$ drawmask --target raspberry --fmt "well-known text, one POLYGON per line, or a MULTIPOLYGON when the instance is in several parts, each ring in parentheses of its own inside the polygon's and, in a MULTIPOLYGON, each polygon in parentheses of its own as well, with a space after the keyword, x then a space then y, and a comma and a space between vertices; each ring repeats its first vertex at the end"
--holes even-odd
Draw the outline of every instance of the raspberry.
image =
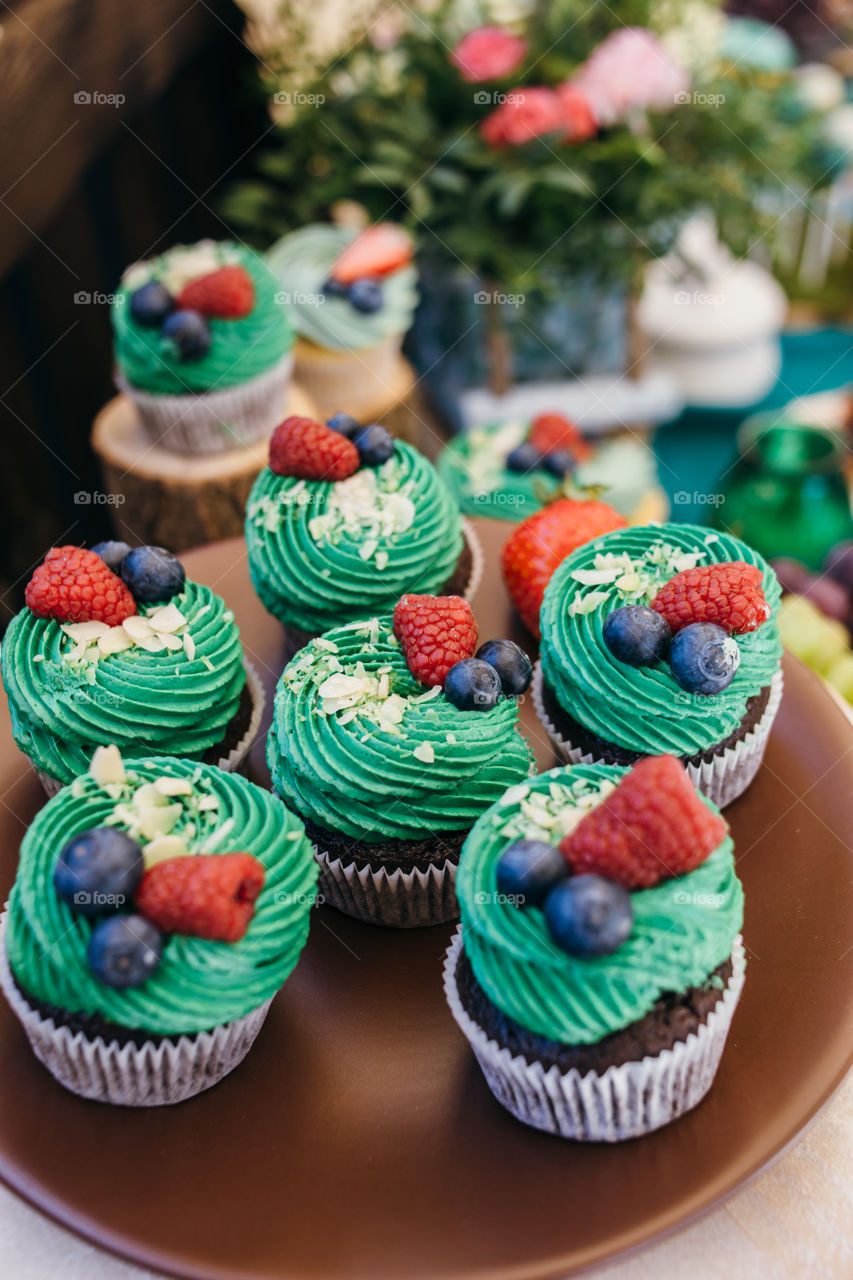
POLYGON ((673 755, 643 758, 623 778, 616 788, 584 817, 572 833, 565 837, 559 846, 574 874, 596 873, 629 889, 649 888, 664 879, 687 873, 702 864, 727 835, 727 824, 716 810, 709 809, 693 786, 682 764, 673 755))
POLYGON ((359 468, 359 454, 352 441, 321 423, 306 417, 290 416, 277 426, 270 441, 269 466, 276 475, 334 482, 346 479, 359 468))
POLYGON ((578 428, 572 421, 557 413, 542 413, 534 419, 528 435, 528 442, 541 453, 546 456, 560 450, 567 450, 580 462, 591 456, 591 448, 582 436, 578 428))
POLYGON ((762 590, 763 576, 761 570, 741 561, 708 565, 682 571, 663 586, 651 602, 651 607, 666 619, 673 633, 692 623, 701 622, 715 623, 731 635, 754 631, 770 618, 770 609, 762 590))
POLYGON ((244 851, 222 854, 180 856, 159 862, 145 872, 135 897, 137 910, 164 933, 175 933, 232 943, 239 941, 245 934, 254 913, 255 903, 264 883, 265 872, 262 862, 244 851))
POLYGON ((37 616, 70 623, 99 621, 113 627, 138 612, 130 590, 95 552, 74 546, 64 546, 51 549, 28 583, 25 592, 26 605, 37 616))
POLYGON ((221 267, 215 271, 192 280, 182 289, 176 300, 176 309, 196 311, 207 317, 223 319, 238 319, 250 314, 255 304, 255 289, 253 280, 244 267, 235 264, 221 267))
POLYGON ((429 686, 442 685, 450 668, 460 661, 473 655, 477 644, 477 626, 470 605, 460 596, 437 596, 408 594, 401 597, 394 610, 393 623, 394 634, 400 642, 409 669, 420 682, 429 686))

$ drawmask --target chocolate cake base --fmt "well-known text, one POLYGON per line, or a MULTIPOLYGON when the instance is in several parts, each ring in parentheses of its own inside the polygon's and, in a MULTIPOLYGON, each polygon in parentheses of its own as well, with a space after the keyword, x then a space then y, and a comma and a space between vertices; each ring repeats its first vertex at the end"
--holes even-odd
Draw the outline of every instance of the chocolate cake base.
POLYGON ((377 843, 369 843, 339 832, 330 831, 303 818, 309 840, 333 859, 340 858, 344 865, 355 864, 359 870, 367 868, 373 871, 383 868, 388 872, 399 870, 406 872, 417 870, 426 871, 431 865, 441 869, 448 863, 458 864, 461 848, 469 830, 436 833, 418 840, 387 839, 377 843))
MULTIPOLYGON (((600 738, 573 718, 558 701, 554 692, 543 678, 542 683, 542 700, 545 711, 560 736, 573 747, 609 765, 630 766, 649 753, 637 752, 600 738)), ((746 738, 763 716, 770 698, 771 689, 769 685, 747 700, 745 713, 740 724, 728 737, 704 751, 691 756, 680 757, 685 764, 699 765, 721 755, 728 749, 746 738)))
POLYGON ((466 538, 455 568, 451 576, 436 593, 440 595, 463 595, 469 583, 473 566, 473 554, 469 543, 466 538))
POLYGON ((244 685, 241 693, 237 711, 227 726, 225 735, 221 741, 207 750, 202 757, 203 762, 209 764, 217 764, 221 758, 227 758, 230 752, 240 744, 249 727, 253 709, 253 702, 248 680, 244 685))
POLYGON ((478 983, 463 946, 460 950, 455 976, 460 999, 466 1012, 492 1040, 509 1049, 513 1056, 524 1056, 529 1062, 538 1061, 546 1071, 555 1064, 562 1075, 574 1068, 582 1074, 593 1071, 600 1075, 610 1067, 656 1055, 684 1040, 704 1023, 721 999, 732 973, 732 962, 728 959, 710 975, 705 984, 682 993, 664 993, 643 1018, 593 1044, 569 1045, 553 1041, 525 1029, 495 1006, 478 983))
MULTIPOLYGON (((157 1045, 164 1042, 176 1044, 181 1036, 172 1034, 162 1035, 140 1029, 132 1029, 112 1022, 101 1015, 82 1012, 71 1012, 36 998, 23 987, 12 972, 15 986, 27 1004, 43 1018, 53 1020, 56 1026, 65 1026, 73 1033, 81 1032, 89 1041, 100 1037, 106 1043, 115 1043, 120 1046, 131 1044, 138 1048, 147 1043, 157 1045)), ((187 1034, 186 1039, 195 1039, 195 1034, 187 1034)))

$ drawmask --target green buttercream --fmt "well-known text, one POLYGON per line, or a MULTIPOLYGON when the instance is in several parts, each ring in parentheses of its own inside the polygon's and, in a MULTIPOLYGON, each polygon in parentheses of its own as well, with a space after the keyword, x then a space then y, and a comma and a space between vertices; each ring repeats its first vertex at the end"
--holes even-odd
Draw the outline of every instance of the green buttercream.
POLYGON ((301 815, 324 828, 372 842, 394 839, 420 839, 431 833, 466 829, 507 787, 528 775, 531 759, 527 742, 519 733, 516 700, 504 698, 489 712, 460 711, 438 690, 426 690, 409 672, 388 617, 338 628, 311 642, 285 669, 276 692, 273 724, 268 739, 267 758, 277 792, 301 815))
POLYGON ((594 959, 574 958, 556 947, 549 937, 540 907, 518 907, 497 892, 496 867, 502 851, 516 838, 555 839, 554 827, 543 825, 536 815, 564 807, 576 812, 579 798, 619 779, 625 771, 611 766, 578 766, 556 769, 532 779, 527 787, 515 787, 479 819, 463 846, 456 884, 464 932, 464 946, 479 984, 495 1005, 525 1028, 559 1043, 590 1044, 642 1018, 664 992, 681 992, 704 983, 716 968, 728 959, 743 919, 743 889, 735 873, 732 840, 727 837, 702 865, 690 873, 631 894, 634 922, 630 937, 612 954, 594 959))
POLYGON ((158 329, 139 325, 130 317, 130 293, 148 280, 160 280, 178 255, 188 252, 182 246, 128 270, 112 311, 117 367, 131 385, 148 393, 179 395, 225 390, 264 373, 286 355, 293 345, 293 333, 284 302, 278 300, 279 286, 262 257, 243 247, 223 241, 211 249, 218 265, 237 263, 245 267, 255 283, 255 306, 249 315, 239 319, 211 319, 212 343, 205 357, 195 361, 181 360, 168 343, 161 341, 158 329))
POLYGON ((397 441, 393 457, 378 469, 362 468, 349 479, 335 483, 280 477, 265 467, 254 484, 247 506, 246 530, 251 578, 262 603, 281 622, 316 634, 344 622, 392 611, 401 593, 434 593, 452 576, 464 543, 459 512, 431 463, 410 445, 397 441))
MULTIPOLYGON (((437 465, 439 474, 451 491, 464 514, 518 522, 542 508, 547 495, 556 492, 559 483, 542 467, 525 473, 514 472, 505 466, 506 456, 525 439, 530 425, 526 422, 510 421, 470 429, 459 434, 440 454, 437 465)), ((630 516, 650 490, 658 484, 656 467, 652 450, 640 441, 622 437, 616 439, 603 439, 595 445, 595 456, 577 466, 573 479, 580 486, 604 486, 603 499, 624 515, 630 516)))
MULTIPOLYGON (((224 601, 207 587, 190 581, 172 602, 186 618, 195 651, 192 660, 185 650, 152 652, 136 647, 100 658, 95 664, 68 661, 75 645, 56 621, 39 618, 26 607, 12 620, 2 643, 2 678, 8 695, 14 740, 40 770, 64 784, 86 770, 96 746, 115 743, 126 757, 154 752, 198 758, 224 738, 227 725, 237 711, 246 676, 238 628, 224 601)), ((151 615, 162 605, 139 606, 140 615, 151 615)))
POLYGON ((356 230, 324 224, 313 224, 281 238, 268 252, 267 261, 285 295, 297 333, 324 348, 345 351, 364 349, 375 346, 393 337, 402 336, 410 327, 418 299, 416 271, 412 266, 404 267, 382 278, 383 306, 374 313, 367 314, 357 311, 346 298, 338 298, 322 291, 336 259, 357 234, 356 230))
POLYGON ((25 993, 72 1013, 98 1014, 122 1026, 158 1034, 197 1033, 241 1017, 275 994, 294 968, 307 936, 310 908, 314 900, 317 870, 303 827, 278 799, 238 775, 176 759, 154 757, 133 762, 128 784, 103 788, 88 773, 61 791, 40 811, 22 843, 19 869, 9 904, 6 941, 11 968, 25 993), (183 810, 172 831, 182 836, 190 854, 240 851, 252 854, 264 864, 266 879, 245 937, 232 944, 173 934, 166 943, 161 964, 142 986, 118 991, 100 982, 90 970, 85 956, 93 922, 73 912, 53 891, 53 873, 60 851, 69 840, 86 829, 108 823, 127 830, 116 809, 129 801, 137 785, 164 776, 192 779, 193 795, 170 798, 183 810), (198 800, 215 797, 217 808, 198 809, 198 800))
POLYGON ((776 618, 781 594, 776 574, 756 552, 735 538, 690 524, 665 524, 637 527, 608 534, 578 549, 562 563, 546 589, 541 615, 543 676, 562 706, 575 719, 603 739, 634 751, 690 756, 716 745, 738 728, 746 712, 746 701, 770 684, 779 667, 782 651, 776 618), (734 637, 740 649, 740 665, 731 684, 718 695, 704 696, 687 694, 677 685, 666 662, 647 668, 634 668, 615 659, 603 641, 603 626, 610 612, 624 604, 647 603, 667 580, 691 564, 720 563, 741 560, 762 570, 764 591, 772 617, 755 631, 734 637), (599 568, 609 554, 630 557, 641 569, 641 583, 632 588, 628 561, 616 581, 589 584, 579 581, 574 575, 599 568))

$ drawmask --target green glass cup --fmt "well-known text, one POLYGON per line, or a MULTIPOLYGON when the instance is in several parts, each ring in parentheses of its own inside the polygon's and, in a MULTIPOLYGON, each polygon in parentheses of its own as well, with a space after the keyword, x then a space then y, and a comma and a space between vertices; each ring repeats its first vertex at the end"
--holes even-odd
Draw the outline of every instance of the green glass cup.
POLYGON ((719 500, 712 510, 712 524, 744 540, 766 558, 791 557, 814 569, 819 569, 828 550, 839 541, 853 537, 853 519, 844 469, 848 451, 843 438, 832 430, 804 425, 772 413, 753 415, 742 424, 737 435, 738 458, 721 480, 719 500))

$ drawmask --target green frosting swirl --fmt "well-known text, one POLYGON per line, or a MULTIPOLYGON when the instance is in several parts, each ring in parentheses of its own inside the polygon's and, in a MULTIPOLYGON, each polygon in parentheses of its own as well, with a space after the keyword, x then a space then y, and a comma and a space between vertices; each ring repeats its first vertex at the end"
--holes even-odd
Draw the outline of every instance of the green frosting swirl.
POLYGON ((780 664, 782 649, 776 620, 781 593, 777 577, 760 555, 734 537, 689 524, 662 524, 615 531, 579 548, 562 563, 546 589, 541 615, 543 676, 561 705, 575 719, 603 739, 634 751, 692 756, 722 742, 742 723, 748 699, 770 684, 780 664), (617 660, 604 644, 603 627, 610 612, 624 604, 647 603, 673 574, 693 564, 721 563, 740 560, 762 570, 764 591, 772 617, 755 631, 734 637, 740 649, 740 665, 730 685, 718 695, 703 696, 686 693, 676 683, 666 662, 647 668, 634 668, 617 660), (601 556, 629 557, 639 572, 639 584, 633 584, 631 563, 626 560, 615 581, 589 584, 575 577, 608 564, 601 556))
POLYGON ((347 480, 335 483, 280 477, 266 467, 255 482, 248 501, 245 527, 252 583, 265 607, 284 624, 316 634, 345 622, 391 611, 402 593, 433 593, 451 578, 463 546, 461 516, 431 463, 411 446, 397 440, 393 457, 377 469, 363 468, 347 480))
MULTIPOLYGON (((436 467, 464 514, 518 522, 542 508, 547 493, 557 490, 558 482, 543 468, 520 474, 505 466, 506 456, 527 437, 529 422, 509 421, 473 428, 461 433, 443 449, 436 467)), ((581 486, 604 486, 603 499, 629 518, 646 495, 659 485, 653 451, 639 440, 621 437, 616 439, 603 439, 595 445, 595 456, 577 466, 573 479, 581 486)))
POLYGON ((540 907, 518 907, 497 892, 496 867, 502 851, 517 838, 559 839, 566 829, 559 816, 576 815, 583 797, 619 780, 625 771, 612 766, 576 766, 554 769, 511 791, 479 818, 463 847, 456 885, 464 932, 464 946, 477 980, 494 1004, 526 1029, 563 1044, 590 1044, 642 1018, 664 992, 681 992, 704 983, 716 968, 728 959, 743 919, 743 889, 735 873, 732 841, 728 837, 695 871, 631 894, 634 922, 630 937, 612 954, 594 959, 574 958, 556 947, 550 939, 540 907))
POLYGON ((128 784, 101 787, 88 773, 61 791, 40 811, 22 843, 19 869, 9 902, 6 941, 11 968, 26 994, 73 1013, 98 1014, 119 1025, 160 1035, 201 1032, 243 1016, 275 994, 293 970, 307 936, 318 871, 302 826, 278 799, 238 775, 176 759, 153 757, 133 762, 128 784), (120 813, 139 785, 164 776, 188 779, 193 783, 192 795, 176 797, 183 811, 173 830, 182 837, 190 853, 248 852, 264 863, 265 881, 246 935, 234 944, 177 935, 168 938, 160 965, 142 986, 118 991, 98 981, 85 959, 93 922, 73 912, 53 891, 53 873, 60 851, 70 839, 86 829, 108 824, 127 830, 120 813), (214 798, 217 807, 200 809, 197 802, 214 798))
POLYGON ((267 261, 286 297, 297 333, 324 348, 345 351, 364 349, 375 346, 393 337, 402 336, 410 327, 418 299, 416 271, 412 266, 404 267, 382 278, 383 306, 372 314, 359 313, 348 300, 323 293, 323 288, 335 260, 358 233, 353 229, 323 224, 312 224, 283 237, 268 251, 267 261))
POLYGON ((285 305, 278 298, 279 286, 262 257, 243 247, 225 241, 209 248, 216 265, 242 264, 255 282, 255 306, 249 315, 239 319, 210 319, 212 343, 204 358, 194 361, 182 360, 160 337, 157 329, 138 325, 130 315, 130 294, 148 280, 158 280, 167 274, 177 255, 192 252, 180 246, 144 264, 138 264, 127 271, 112 310, 116 364, 130 385, 148 393, 179 395, 221 390, 237 386, 267 371, 292 348, 293 334, 285 305))
MULTIPOLYGON (((197 758, 221 741, 238 708, 246 676, 238 627, 222 599, 205 586, 187 580, 184 590, 171 601, 184 615, 195 652, 191 659, 185 649, 150 652, 137 646, 101 658, 94 663, 69 659, 76 645, 54 620, 39 618, 26 607, 12 620, 2 643, 2 676, 9 702, 13 735, 19 748, 28 755, 38 769, 64 784, 86 770, 96 746, 115 743, 126 757, 153 752, 197 758)), ((149 616, 162 605, 139 606, 140 615, 149 616)))
POLYGON ((504 698, 489 712, 460 711, 437 689, 427 690, 410 674, 393 632, 390 616, 338 628, 309 643, 285 669, 276 692, 273 723, 268 739, 267 755, 276 790, 297 813, 322 827, 372 843, 389 839, 420 839, 433 832, 466 829, 507 787, 527 776, 532 762, 528 745, 519 732, 516 700, 504 698))

